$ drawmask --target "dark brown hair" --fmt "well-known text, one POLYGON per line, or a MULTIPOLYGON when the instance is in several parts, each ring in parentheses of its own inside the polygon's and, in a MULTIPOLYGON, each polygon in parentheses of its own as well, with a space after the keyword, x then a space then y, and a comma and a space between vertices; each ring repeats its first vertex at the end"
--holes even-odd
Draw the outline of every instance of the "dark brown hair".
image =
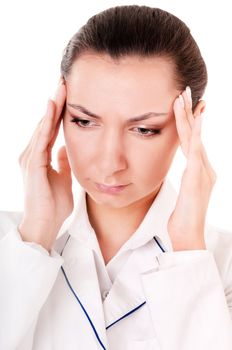
POLYGON ((176 88, 182 92, 186 86, 190 86, 192 91, 193 107, 194 109, 198 101, 203 96, 208 79, 206 66, 197 43, 192 36, 188 27, 182 20, 170 13, 159 8, 154 8, 146 6, 130 5, 125 6, 118 6, 107 9, 91 17, 70 40, 64 50, 61 65, 61 74, 66 80, 71 70, 72 65, 76 59, 86 52, 101 53, 107 53, 115 60, 119 59, 123 56, 136 55, 143 57, 153 57, 158 56, 165 57, 171 60, 173 64, 176 88))

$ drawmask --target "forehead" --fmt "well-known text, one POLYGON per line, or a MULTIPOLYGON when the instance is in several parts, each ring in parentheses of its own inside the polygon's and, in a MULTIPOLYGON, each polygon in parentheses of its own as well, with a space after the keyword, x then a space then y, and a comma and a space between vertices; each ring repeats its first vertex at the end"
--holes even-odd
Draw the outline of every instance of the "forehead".
POLYGON ((84 54, 73 63, 72 68, 67 80, 67 91, 70 98, 74 101, 78 99, 84 100, 92 98, 101 100, 101 104, 104 98, 114 100, 115 103, 128 103, 142 100, 146 103, 150 104, 166 100, 170 101, 176 93, 174 74, 174 67, 172 61, 165 57, 154 57, 144 58, 136 56, 126 56, 115 60, 106 54, 84 54))
POLYGON ((92 79, 100 77, 115 80, 118 78, 118 80, 125 78, 130 82, 134 83, 138 81, 142 83, 145 81, 158 81, 172 86, 175 84, 174 79, 174 66, 172 60, 165 57, 153 57, 145 58, 137 56, 125 56, 118 59, 117 60, 106 54, 85 54, 74 61, 69 78, 68 78, 71 83, 77 81, 84 76, 83 75, 92 77, 92 79))

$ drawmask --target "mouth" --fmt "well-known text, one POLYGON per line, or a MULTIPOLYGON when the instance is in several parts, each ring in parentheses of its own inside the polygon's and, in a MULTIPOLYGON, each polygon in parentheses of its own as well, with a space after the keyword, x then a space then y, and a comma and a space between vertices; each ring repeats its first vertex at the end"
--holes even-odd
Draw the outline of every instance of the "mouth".
POLYGON ((114 194, 119 193, 130 184, 123 185, 119 185, 109 186, 103 184, 95 183, 96 186, 98 190, 105 193, 114 194))

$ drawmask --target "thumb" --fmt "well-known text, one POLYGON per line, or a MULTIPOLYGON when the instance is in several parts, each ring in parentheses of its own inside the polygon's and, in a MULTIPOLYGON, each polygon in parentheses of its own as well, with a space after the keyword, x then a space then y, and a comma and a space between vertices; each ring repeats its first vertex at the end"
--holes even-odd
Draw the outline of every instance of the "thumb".
POLYGON ((57 160, 58 158, 58 172, 62 174, 63 173, 72 175, 71 174, 71 169, 67 155, 66 147, 64 146, 62 146, 58 151, 57 160))

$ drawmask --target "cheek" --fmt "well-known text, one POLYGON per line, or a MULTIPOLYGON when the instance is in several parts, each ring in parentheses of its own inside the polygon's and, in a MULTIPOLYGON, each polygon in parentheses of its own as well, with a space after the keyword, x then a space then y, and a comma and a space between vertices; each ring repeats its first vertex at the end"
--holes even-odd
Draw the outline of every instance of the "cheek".
POLYGON ((133 159, 133 166, 140 178, 148 178, 152 179, 163 178, 169 170, 178 146, 178 139, 177 134, 174 129, 171 128, 162 135, 149 145, 149 147, 145 147, 137 150, 136 154, 133 159))
POLYGON ((82 144, 78 141, 70 137, 68 138, 67 136, 66 141, 66 147, 70 166, 77 182, 83 187, 85 187, 85 183, 86 175, 89 171, 89 164, 92 164, 91 163, 88 158, 88 153, 87 146, 83 147, 83 144, 82 144))
POLYGON ((154 149, 147 149, 141 154, 136 153, 138 154, 137 155, 133 162, 134 164, 134 168, 136 169, 136 173, 138 173, 141 180, 147 178, 154 179, 158 177, 166 170, 168 162, 167 160, 168 156, 168 151, 163 144, 163 143, 158 144, 160 145, 154 144, 154 149))
POLYGON ((92 164, 92 156, 96 151, 96 147, 93 147, 93 144, 90 142, 86 142, 86 138, 80 137, 77 138, 77 134, 74 130, 69 130, 64 134, 65 142, 66 147, 71 167, 73 172, 77 175, 79 175, 75 173, 77 173, 81 176, 82 173, 88 169, 89 169, 90 164, 92 164))

